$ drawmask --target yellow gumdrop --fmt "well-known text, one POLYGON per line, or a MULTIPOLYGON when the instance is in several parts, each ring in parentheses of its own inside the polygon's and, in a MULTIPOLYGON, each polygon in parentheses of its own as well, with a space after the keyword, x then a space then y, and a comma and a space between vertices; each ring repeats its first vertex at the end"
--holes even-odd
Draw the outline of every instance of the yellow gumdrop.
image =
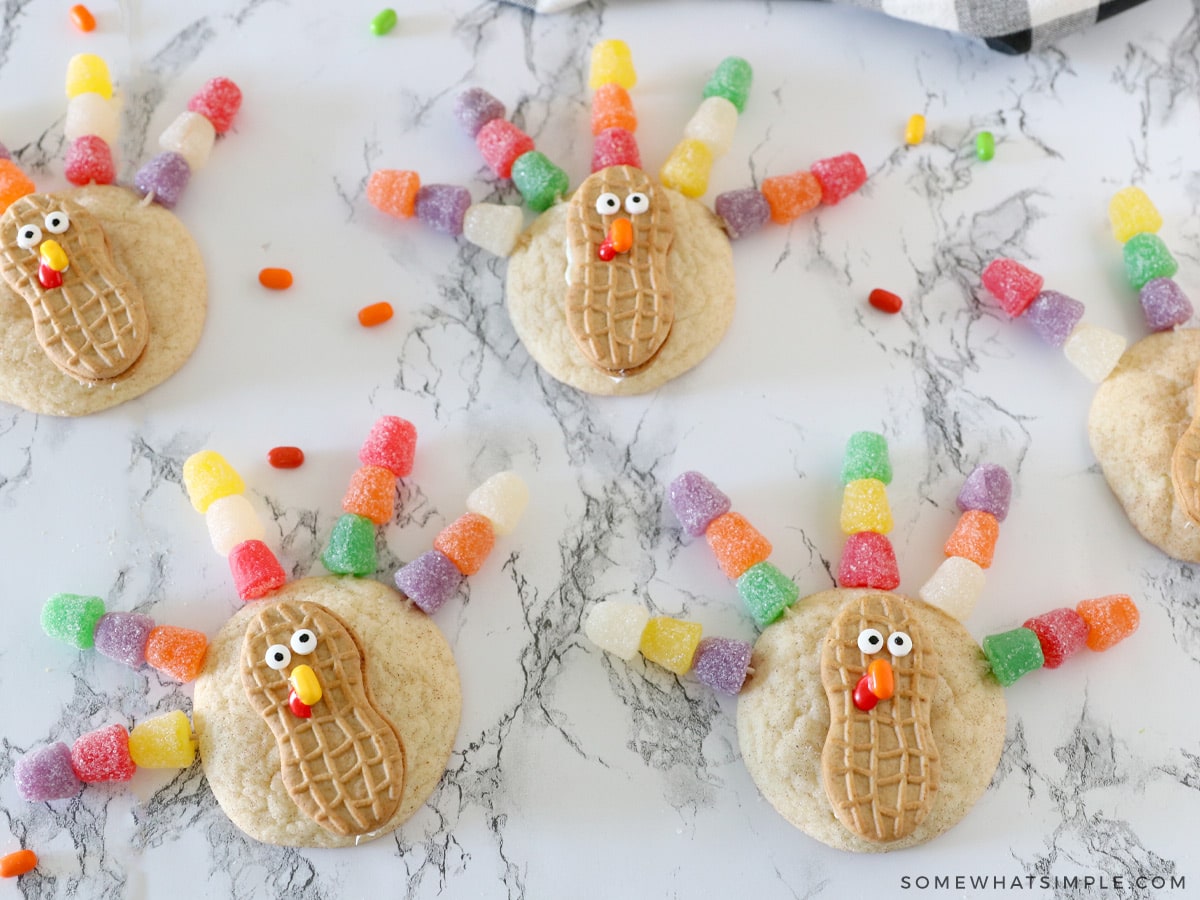
POLYGON ((846 534, 869 532, 885 534, 891 530, 893 523, 884 483, 876 479, 859 479, 847 483, 844 490, 840 524, 842 531, 846 534))
POLYGON ((702 634, 701 624, 665 617, 656 617, 649 620, 642 634, 639 649, 644 657, 678 675, 685 674, 691 669, 694 655, 702 634))
POLYGON ((212 502, 227 496, 244 493, 245 485, 241 477, 223 457, 215 451, 208 450, 195 453, 185 461, 183 468, 183 480, 192 504, 197 511, 205 513, 212 502))
POLYGON ((674 149, 660 171, 660 180, 663 185, 678 191, 689 198, 699 198, 707 191, 709 174, 713 164, 713 153, 703 141, 688 138, 681 141, 674 149))
POLYGON ((605 40, 595 45, 592 52, 589 87, 594 90, 606 84, 615 83, 627 90, 635 86, 637 79, 629 47, 621 40, 605 40))
POLYGON ((1109 207, 1109 215, 1114 237, 1123 244, 1134 236, 1141 233, 1156 233, 1162 226, 1162 218, 1151 200, 1139 187, 1128 187, 1119 191, 1112 197, 1109 207))
POLYGON ((71 58, 68 64, 66 79, 66 96, 70 99, 85 93, 96 93, 106 99, 112 99, 113 89, 107 65, 101 57, 93 54, 77 54, 71 58))
POLYGON ((137 724, 129 733, 129 753, 136 765, 145 768, 188 768, 195 759, 196 745, 192 738, 192 728, 187 716, 181 711, 177 710, 137 724))

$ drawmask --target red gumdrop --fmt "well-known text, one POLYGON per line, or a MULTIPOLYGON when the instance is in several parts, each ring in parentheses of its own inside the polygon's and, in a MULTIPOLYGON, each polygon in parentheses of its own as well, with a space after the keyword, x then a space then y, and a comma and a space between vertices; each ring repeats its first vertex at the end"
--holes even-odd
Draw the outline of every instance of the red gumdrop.
POLYGON ((885 535, 872 532, 860 532, 850 535, 846 540, 838 572, 838 585, 845 588, 869 588, 883 590, 894 590, 899 584, 898 564, 892 544, 885 535))
POLYGON ((287 575, 273 553, 262 541, 248 540, 234 547, 230 553, 228 559, 236 590, 243 601, 259 599, 277 590, 286 583, 287 575))
POLYGON ((396 416, 385 416, 377 420, 360 449, 359 459, 363 466, 375 466, 389 470, 398 478, 407 477, 412 471, 418 432, 412 422, 396 416))
POLYGON ((1023 627, 1032 631, 1037 635, 1041 645, 1046 668, 1057 668, 1069 657, 1083 648, 1087 641, 1089 630, 1087 623, 1075 610, 1068 608, 1060 608, 1030 619, 1023 623, 1023 627))
POLYGON ((811 166, 811 171, 820 184, 822 195, 822 204, 835 205, 861 187, 867 179, 867 172, 860 158, 855 153, 847 153, 839 156, 818 161, 811 166))
POLYGON ((236 84, 228 78, 216 77, 207 82, 189 101, 187 109, 204 116, 209 120, 217 134, 225 134, 231 126, 232 121, 239 109, 242 101, 242 93, 236 84))
POLYGON ((77 777, 85 783, 130 780, 137 769, 129 751, 129 733, 123 726, 116 724, 83 735, 76 740, 71 750, 71 765, 77 777))
POLYGON ((493 119, 485 124, 476 135, 477 146, 486 163, 499 178, 510 178, 513 164, 518 157, 535 149, 534 141, 516 126, 504 119, 493 119))
POLYGON ((115 179, 115 167, 111 150, 104 140, 94 135, 86 135, 76 139, 69 148, 66 155, 65 168, 65 176, 73 185, 84 186, 90 183, 105 185, 111 184, 115 179))
POLYGON ((997 258, 986 267, 981 276, 982 285, 994 296, 1001 306, 1011 317, 1015 318, 1023 314, 1034 301, 1042 290, 1044 278, 1011 258, 997 258))
POLYGON ((638 168, 642 167, 639 148, 633 132, 623 128, 615 127, 606 129, 595 136, 593 144, 592 173, 611 166, 626 165, 638 168))

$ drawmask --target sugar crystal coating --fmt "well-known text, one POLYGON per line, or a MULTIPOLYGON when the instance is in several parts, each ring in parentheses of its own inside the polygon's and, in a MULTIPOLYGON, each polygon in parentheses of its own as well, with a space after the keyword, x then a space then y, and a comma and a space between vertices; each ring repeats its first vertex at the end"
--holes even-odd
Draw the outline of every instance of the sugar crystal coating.
POLYGON ((115 144, 119 135, 120 121, 120 103, 92 92, 76 95, 68 102, 66 118, 64 124, 64 137, 71 142, 88 135, 94 135, 110 145, 115 144))
POLYGON ((70 99, 84 93, 96 93, 106 99, 112 99, 113 87, 106 62, 100 56, 85 53, 72 56, 68 63, 66 78, 66 96, 70 99))
POLYGON ((851 534, 845 542, 837 576, 838 586, 846 588, 870 588, 882 590, 894 590, 900 582, 897 562, 893 546, 885 535, 870 531, 851 534))
POLYGON ((945 559, 930 578, 919 590, 918 596, 927 603, 942 610, 955 619, 963 621, 971 614, 983 590, 986 580, 985 572, 977 563, 962 557, 953 556, 945 559))
POLYGON ((383 525, 392 520, 395 504, 397 478, 390 470, 375 466, 363 466, 354 471, 342 502, 343 511, 367 517, 376 525, 383 525))
POLYGON ((51 596, 44 604, 41 615, 41 626, 47 635, 81 649, 88 649, 94 647, 94 634, 98 623, 105 613, 104 601, 98 597, 60 593, 51 596))
POLYGON ((155 201, 167 209, 172 209, 178 202, 189 181, 191 171, 185 158, 178 153, 164 152, 155 156, 137 172, 134 179, 137 190, 145 196, 152 195, 155 201))
POLYGON ((739 114, 744 111, 753 78, 753 71, 749 62, 742 58, 730 56, 721 61, 705 85, 703 92, 704 98, 719 97, 724 98, 732 104, 739 114))
POLYGON ((244 495, 239 493, 219 498, 212 502, 205 513, 206 523, 214 549, 220 556, 227 557, 234 547, 246 541, 262 541, 265 537, 265 529, 254 507, 244 495))
POLYGON ((412 471, 417 439, 417 431, 415 425, 407 420, 396 416, 384 416, 376 421, 359 451, 359 462, 366 466, 376 466, 387 469, 399 478, 407 477, 412 471))
POLYGON ((1175 275, 1178 269, 1178 264, 1160 237, 1153 233, 1141 233, 1129 239, 1124 246, 1124 258, 1127 277, 1133 287, 1139 290, 1149 281, 1160 278, 1170 278, 1175 275))
POLYGON ((145 664, 145 648, 150 632, 155 628, 155 622, 151 617, 133 612, 114 612, 105 614, 98 622, 94 634, 94 648, 107 657, 132 668, 138 668, 145 664))
POLYGON ((395 583, 398 589, 427 614, 432 615, 456 592, 464 577, 452 560, 439 551, 431 550, 399 569, 395 576, 395 583))
POLYGON ((591 608, 584 623, 584 631, 587 638, 599 648, 628 661, 638 652, 642 636, 650 617, 648 610, 639 604, 617 601, 602 601, 591 608))
POLYGON ((1098 652, 1109 649, 1136 631, 1140 621, 1140 614, 1137 607, 1128 595, 1111 595, 1083 601, 1076 605, 1076 611, 1088 626, 1087 647, 1098 652))
POLYGON ((224 134, 229 130, 242 102, 242 93, 239 87, 230 79, 223 77, 216 77, 211 79, 189 100, 188 109, 205 117, 211 122, 217 134, 224 134))
POLYGON ((701 624, 667 617, 654 617, 648 621, 642 633, 639 648, 644 657, 678 675, 686 674, 691 668, 694 656, 702 634, 701 624))
POLYGON ((820 205, 822 198, 822 187, 815 175, 808 171, 799 171, 790 174, 766 178, 762 183, 761 190, 770 207, 772 221, 781 224, 786 224, 820 205))
POLYGON ((322 562, 329 571, 336 574, 351 574, 359 577, 373 574, 377 566, 376 545, 376 525, 368 518, 350 512, 339 517, 335 524, 326 547, 322 555, 322 562))
POLYGON ((715 691, 730 695, 737 695, 744 685, 752 655, 752 645, 745 641, 719 637, 702 639, 697 646, 693 662, 693 672, 698 679, 715 691))
POLYGON ((194 680, 202 670, 208 647, 208 639, 202 632, 170 625, 156 627, 150 632, 145 648, 146 663, 184 684, 194 680))
POLYGON ((493 548, 495 534, 490 520, 485 516, 470 512, 461 516, 438 534, 434 542, 434 548, 452 560, 463 575, 473 575, 479 571, 493 548))
POLYGON ((1061 347, 1081 320, 1086 309, 1083 303, 1057 291, 1045 290, 1040 292, 1026 311, 1025 318, 1041 339, 1051 346, 1061 347))
POLYGON ((1085 376, 1094 383, 1099 383, 1105 380, 1119 362, 1127 345, 1126 338, 1108 329, 1085 322, 1081 322, 1068 338, 1063 347, 1064 356, 1085 376))
POLYGON ((982 642, 982 647, 994 674, 1001 685, 1006 687, 1014 683, 1022 676, 1043 667, 1044 659, 1038 635, 1029 629, 1022 627, 1010 631, 985 637, 982 642))
POLYGON ((791 579, 770 562, 764 561, 746 570, 736 582, 736 587, 748 610, 759 627, 765 627, 775 620, 799 598, 799 589, 791 579))
POLYGON ((416 216, 425 225, 437 231, 453 236, 462 235, 464 215, 472 203, 469 191, 461 186, 435 184, 421 187, 418 192, 415 203, 416 216))
POLYGON ((205 513, 212 502, 223 497, 244 493, 245 483, 235 469, 217 451, 205 450, 191 455, 184 463, 182 473, 183 482, 193 506, 199 513, 205 513))
POLYGON ((524 226, 524 214, 519 206, 488 203, 472 204, 464 214, 463 225, 463 235, 468 241, 493 254, 504 257, 509 256, 515 247, 524 226))
POLYGON ((487 165, 499 178, 510 178, 513 163, 522 155, 535 149, 534 141, 517 126, 503 119, 493 119, 485 124, 476 135, 476 144, 487 165))
POLYGON ((705 535, 719 566, 726 576, 732 579, 738 578, 750 568, 767 559, 772 551, 772 544, 741 515, 735 512, 727 512, 712 520, 705 531, 705 535))
POLYGON ((999 525, 996 517, 987 512, 979 510, 966 510, 961 516, 954 530, 944 546, 944 552, 947 557, 960 557, 969 559, 985 570, 990 567, 999 533, 999 525))
POLYGON ((684 133, 685 137, 699 140, 708 146, 714 158, 720 158, 728 152, 732 144, 738 120, 738 109, 732 102, 722 96, 710 96, 703 100, 695 113, 685 126, 684 133))
POLYGON ((631 133, 636 132, 638 122, 629 93, 617 83, 609 83, 599 87, 593 95, 592 102, 591 126, 593 137, 610 128, 619 128, 631 133))
POLYGON ((515 471, 504 471, 493 475, 471 492, 466 501, 467 511, 486 517, 490 521, 496 535, 505 536, 514 531, 527 508, 530 496, 526 483, 515 471))
POLYGON ((871 531, 885 534, 891 530, 893 522, 884 482, 876 478, 861 478, 846 483, 843 493, 840 521, 841 530, 847 535, 867 531, 871 531))
POLYGON ((418 173, 407 170, 376 170, 369 176, 366 194, 369 203, 380 211, 397 218, 410 218, 415 215, 417 195, 421 187, 418 173))
POLYGON ((1075 610, 1068 608, 1060 608, 1030 619, 1023 623, 1023 627, 1033 631, 1039 638, 1046 668, 1057 668, 1069 657, 1083 648, 1087 642, 1088 626, 1086 622, 1075 610))
POLYGON ((839 156, 814 162, 811 168, 811 172, 820 184, 822 193, 822 204, 835 205, 843 199, 858 190, 867 181, 867 172, 860 158, 855 153, 847 153, 839 156))
POLYGON ((105 185, 113 183, 116 176, 115 164, 110 146, 103 138, 93 135, 85 135, 74 140, 68 148, 64 163, 64 174, 68 181, 79 186, 85 186, 92 183, 105 185))
POLYGON ((1015 260, 1004 258, 996 258, 983 271, 981 278, 983 285, 1013 319, 1022 315, 1038 296, 1042 289, 1044 281, 1042 277, 1015 260))
POLYGON ((690 471, 677 476, 671 483, 668 490, 669 504, 686 533, 693 537, 698 537, 704 534, 709 525, 713 520, 729 511, 731 507, 730 499, 700 472, 690 471))
POLYGON ((1194 311, 1190 300, 1176 282, 1169 278, 1157 278, 1149 281, 1142 287, 1139 296, 1147 326, 1153 332, 1164 331, 1185 324, 1192 316, 1194 311))
POLYGON ((637 79, 629 47, 624 41, 611 39, 598 42, 592 49, 589 79, 589 87, 595 90, 606 84, 614 83, 627 90, 635 87, 637 79))
POLYGON ((843 485, 862 479, 874 479, 886 485, 891 483, 893 475, 886 437, 878 432, 861 431, 852 434, 847 442, 843 458, 841 480, 843 485))
POLYGON ((159 144, 163 150, 181 155, 187 162, 192 171, 198 171, 206 165, 215 141, 216 133, 212 123, 204 116, 198 113, 187 111, 180 114, 160 135, 159 144))
POLYGON ((81 735, 71 747, 71 764, 77 777, 84 783, 121 782, 130 780, 137 769, 129 753, 129 735, 124 726, 116 724, 81 735))
POLYGON ((244 601, 259 599, 277 590, 286 583, 287 576, 272 550, 262 540, 248 540, 235 546, 229 553, 228 562, 238 596, 244 601))
POLYGON ((162 768, 187 768, 193 763, 196 753, 196 744, 192 737, 192 727, 186 714, 178 709, 168 713, 148 719, 136 725, 129 733, 129 752, 133 761, 138 767, 155 769, 162 768))
POLYGON ((71 764, 71 750, 65 743, 57 742, 27 754, 16 761, 13 772, 16 788, 22 798, 31 802, 41 802, 76 797, 84 785, 76 775, 71 764))
POLYGON ((1007 517, 1011 500, 1012 484, 1009 474, 1005 468, 997 464, 984 463, 976 466, 968 476, 959 492, 956 501, 957 506, 961 511, 978 510, 989 513, 1001 522, 1007 517))
POLYGON ((1139 233, 1155 233, 1161 228, 1163 220, 1150 198, 1138 187, 1127 187, 1115 193, 1109 203, 1109 215, 1114 237, 1123 244, 1139 233))
POLYGON ((771 206, 765 195, 754 187, 719 194, 714 203, 714 210, 722 220, 726 231, 731 240, 735 240, 759 230, 771 217, 771 206))
POLYGON ((591 169, 593 173, 612 166, 625 165, 642 168, 640 153, 634 133, 626 129, 614 127, 605 130, 595 136, 593 143, 593 152, 591 169))
POLYGON ((535 212, 544 212, 566 195, 570 187, 567 173, 552 162, 541 152, 534 150, 523 154, 512 163, 511 178, 523 197, 527 206, 535 212))
POLYGON ((700 197, 707 191, 709 174, 713 163, 713 153, 706 144, 696 139, 684 138, 672 151, 659 173, 661 182, 664 186, 678 191, 686 196, 694 199, 700 197))
POLYGON ((491 94, 482 88, 474 87, 461 92, 455 99, 453 111, 455 117, 469 137, 475 138, 484 125, 494 120, 507 118, 505 105, 491 94))
POLYGON ((0 209, 5 209, 18 199, 36 191, 36 186, 11 158, 0 159, 0 209))

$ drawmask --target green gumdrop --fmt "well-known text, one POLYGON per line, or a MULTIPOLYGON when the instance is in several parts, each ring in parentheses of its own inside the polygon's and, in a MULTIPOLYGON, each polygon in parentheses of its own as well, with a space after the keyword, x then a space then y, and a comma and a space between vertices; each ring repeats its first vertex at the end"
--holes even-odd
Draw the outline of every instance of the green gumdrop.
POLYGON ((1133 287, 1140 291, 1145 284, 1157 278, 1170 278, 1177 272, 1178 264, 1160 237, 1156 234, 1147 232, 1136 235, 1129 239, 1124 246, 1124 259, 1128 278, 1133 287))
POLYGON ((999 683, 1006 687, 1014 683, 1023 675, 1041 668, 1044 664, 1044 657, 1040 641, 1036 633, 1027 628, 1022 627, 1010 631, 984 637, 982 644, 983 650, 999 683))
POLYGON ((768 625, 780 617, 799 597, 799 590, 795 583, 769 561, 764 561, 753 566, 744 572, 737 580, 736 585, 739 593, 756 623, 761 627, 768 625))
POLYGON ((321 560, 328 570, 336 574, 351 574, 357 576, 373 575, 377 566, 375 543, 376 526, 369 518, 355 514, 344 514, 336 522, 321 560))
POLYGON ((885 484, 890 484, 893 476, 889 455, 887 440, 882 434, 866 431, 853 433, 847 442, 842 471, 842 485, 861 479, 875 479, 885 484))
POLYGON ((728 57, 721 62, 708 80, 703 92, 704 98, 719 96, 731 101, 740 114, 744 109, 752 82, 752 67, 745 59, 737 57, 728 57))
POLYGON ((558 167, 539 151, 530 151, 523 154, 514 161, 511 171, 511 179, 521 193, 527 206, 535 212, 544 212, 569 192, 569 180, 565 171, 558 167))
POLYGON ((98 597, 60 593, 52 596, 45 602, 41 616, 41 625, 47 635, 82 649, 88 649, 94 647, 94 633, 98 622, 105 613, 105 603, 98 597))

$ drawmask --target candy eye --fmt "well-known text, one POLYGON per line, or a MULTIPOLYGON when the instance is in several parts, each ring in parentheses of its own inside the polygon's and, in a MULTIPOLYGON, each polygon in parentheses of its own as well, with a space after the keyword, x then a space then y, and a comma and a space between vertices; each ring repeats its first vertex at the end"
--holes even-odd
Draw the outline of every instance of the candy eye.
POLYGON ((876 653, 884 647, 884 640, 882 635, 877 629, 869 628, 864 630, 858 636, 857 643, 859 648, 863 653, 868 655, 876 653))
POLYGON ((605 192, 598 197, 596 203, 596 212, 602 215, 606 215, 619 212, 621 208, 621 202, 617 195, 611 192, 605 192))
POLYGON ((33 224, 27 224, 19 228, 17 236, 17 242, 19 247, 23 249, 32 249, 38 245, 42 239, 42 232, 40 228, 33 224))
POLYGON ((312 652, 316 647, 317 640, 314 632, 309 629, 299 629, 291 637, 290 644, 292 651, 300 655, 306 655, 312 652))
POLYGON ((282 670, 291 662, 291 654, 287 647, 281 644, 270 645, 265 656, 265 661, 268 666, 275 670, 282 670))
POLYGON ((901 657, 907 656, 913 650, 913 643, 911 638, 907 633, 900 631, 890 633, 887 642, 888 651, 894 656, 901 657))
POLYGON ((636 192, 629 195, 625 201, 625 211, 631 215, 638 215, 645 212, 649 209, 650 202, 647 194, 636 192))
POLYGON ((64 211, 55 211, 48 214, 45 218, 44 223, 47 231, 53 234, 61 234, 67 231, 70 225, 69 217, 64 211))

